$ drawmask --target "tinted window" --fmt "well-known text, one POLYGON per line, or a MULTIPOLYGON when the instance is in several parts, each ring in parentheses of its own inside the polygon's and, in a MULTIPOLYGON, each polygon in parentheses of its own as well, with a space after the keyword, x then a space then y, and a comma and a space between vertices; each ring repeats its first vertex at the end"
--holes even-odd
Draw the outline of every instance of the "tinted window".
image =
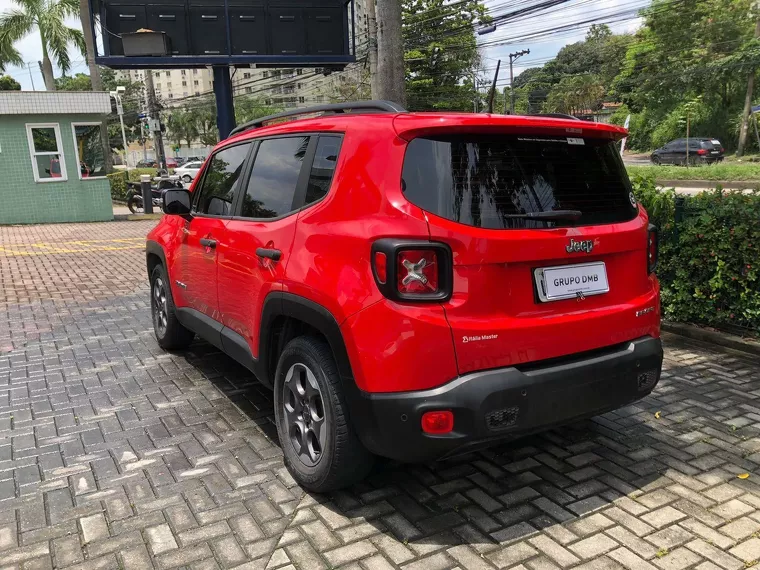
POLYGON ((294 137, 263 140, 258 149, 242 207, 241 216, 252 218, 273 218, 281 216, 293 210, 293 200, 303 160, 310 137, 294 137))
POLYGON ((581 225, 609 223, 632 219, 637 211, 630 201, 630 185, 614 141, 560 137, 478 136, 464 136, 430 139, 415 139, 407 146, 403 170, 403 187, 406 198, 427 211, 460 223, 478 227, 497 229, 550 227, 556 225, 581 225), (543 212, 553 210, 580 210, 583 216, 577 221, 541 221, 510 218, 512 214, 543 212))
POLYGON ((251 143, 234 146, 220 151, 214 155, 205 171, 199 196, 195 205, 195 212, 221 216, 231 215, 231 208, 236 188, 243 169, 246 157, 251 143))
POLYGON ((685 152, 686 150, 686 141, 684 140, 679 140, 672 143, 672 146, 671 150, 678 152, 685 152))
POLYGON ((306 204, 310 204, 324 197, 328 192, 336 166, 341 140, 340 136, 327 136, 321 135, 318 140, 314 159, 308 183, 305 201, 306 204))

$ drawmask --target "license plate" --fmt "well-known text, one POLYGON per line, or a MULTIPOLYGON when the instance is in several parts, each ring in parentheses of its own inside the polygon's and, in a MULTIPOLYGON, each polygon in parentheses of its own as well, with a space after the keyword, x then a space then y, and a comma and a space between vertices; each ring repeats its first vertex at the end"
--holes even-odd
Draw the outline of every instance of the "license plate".
POLYGON ((720 151, 714 150, 710 152, 713 154, 719 154, 720 151))
POLYGON ((603 294, 609 292, 609 286, 604 262, 589 263, 558 266, 534 269, 534 275, 539 299, 544 302, 603 294))

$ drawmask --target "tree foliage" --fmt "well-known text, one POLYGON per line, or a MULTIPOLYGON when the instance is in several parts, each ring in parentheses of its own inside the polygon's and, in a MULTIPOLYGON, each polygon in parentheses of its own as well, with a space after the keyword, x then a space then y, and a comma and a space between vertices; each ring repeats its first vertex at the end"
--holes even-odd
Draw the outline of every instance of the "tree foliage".
POLYGON ((452 8, 450 0, 402 0, 403 36, 406 67, 406 85, 408 108, 415 110, 471 110, 473 103, 473 74, 477 72, 480 60, 474 30, 475 22, 488 22, 485 5, 476 1, 464 3, 458 2, 452 8))
POLYGON ((0 91, 21 90, 21 86, 13 77, 5 75, 0 75, 0 91))
POLYGON ((615 78, 619 74, 626 52, 633 39, 630 35, 614 35, 608 26, 594 24, 588 31, 585 40, 564 46, 558 53, 556 57, 541 68, 533 68, 523 71, 515 80, 515 86, 517 102, 516 112, 558 112, 574 114, 598 110, 604 101, 615 99, 611 87, 615 78))
MULTIPOLYGON (((217 116, 215 102, 211 100, 202 100, 186 106, 167 109, 165 113, 169 139, 176 145, 180 145, 184 142, 188 144, 196 141, 206 146, 212 146, 219 142, 216 122, 217 116)), ((280 112, 281 108, 265 104, 262 100, 249 97, 242 97, 235 100, 235 115, 237 124, 241 124, 258 118, 280 112)))
POLYGON ((737 140, 739 119, 746 90, 748 74, 760 65, 760 42, 753 38, 757 13, 753 11, 751 0, 702 0, 688 3, 688 9, 672 9, 666 0, 654 0, 651 6, 643 12, 644 25, 636 34, 626 53, 623 68, 613 82, 613 91, 634 115, 639 116, 644 132, 637 134, 636 147, 646 149, 658 146, 670 139, 685 136, 685 123, 680 120, 687 102, 700 98, 690 123, 692 135, 718 137, 728 149, 734 148, 737 140))
POLYGON ((51 61, 54 60, 58 68, 64 73, 68 72, 71 66, 69 51, 70 45, 74 45, 83 56, 86 52, 84 36, 80 29, 65 26, 65 19, 79 16, 79 0, 13 0, 17 6, 0 15, 0 62, 5 61, 19 65, 23 62, 21 56, 14 46, 16 42, 36 31, 40 37, 43 55, 42 64, 43 76, 47 90, 55 90, 53 71, 51 61))

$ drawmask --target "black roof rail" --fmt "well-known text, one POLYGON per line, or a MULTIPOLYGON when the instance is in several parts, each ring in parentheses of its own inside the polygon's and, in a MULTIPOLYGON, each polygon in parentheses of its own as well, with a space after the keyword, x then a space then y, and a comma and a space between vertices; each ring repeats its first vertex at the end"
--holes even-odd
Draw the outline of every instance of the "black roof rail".
POLYGON ((386 113, 401 113, 406 112, 406 109, 399 105, 390 101, 382 100, 371 100, 367 101, 357 101, 322 105, 295 109, 263 117, 250 121, 238 126, 230 132, 229 137, 251 129, 261 127, 267 122, 279 119, 316 113, 344 113, 347 111, 370 111, 386 113))
POLYGON ((558 118, 576 120, 582 120, 577 117, 568 114, 560 113, 535 113, 530 116, 538 116, 554 118, 558 118))

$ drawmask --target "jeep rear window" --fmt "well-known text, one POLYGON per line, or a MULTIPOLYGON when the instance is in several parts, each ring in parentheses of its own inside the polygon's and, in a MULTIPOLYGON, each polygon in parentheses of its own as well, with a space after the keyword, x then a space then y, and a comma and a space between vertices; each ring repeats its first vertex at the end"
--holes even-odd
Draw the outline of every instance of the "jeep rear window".
POLYGON ((408 145, 403 166, 402 185, 406 198, 424 210, 453 221, 472 226, 495 229, 541 228, 574 225, 591 225, 628 221, 635 217, 637 209, 632 203, 631 187, 616 145, 610 140, 577 137, 456 135, 444 137, 414 139, 408 145), (508 218, 512 214, 544 212, 553 210, 581 210, 582 216, 577 220, 531 220, 508 218))

